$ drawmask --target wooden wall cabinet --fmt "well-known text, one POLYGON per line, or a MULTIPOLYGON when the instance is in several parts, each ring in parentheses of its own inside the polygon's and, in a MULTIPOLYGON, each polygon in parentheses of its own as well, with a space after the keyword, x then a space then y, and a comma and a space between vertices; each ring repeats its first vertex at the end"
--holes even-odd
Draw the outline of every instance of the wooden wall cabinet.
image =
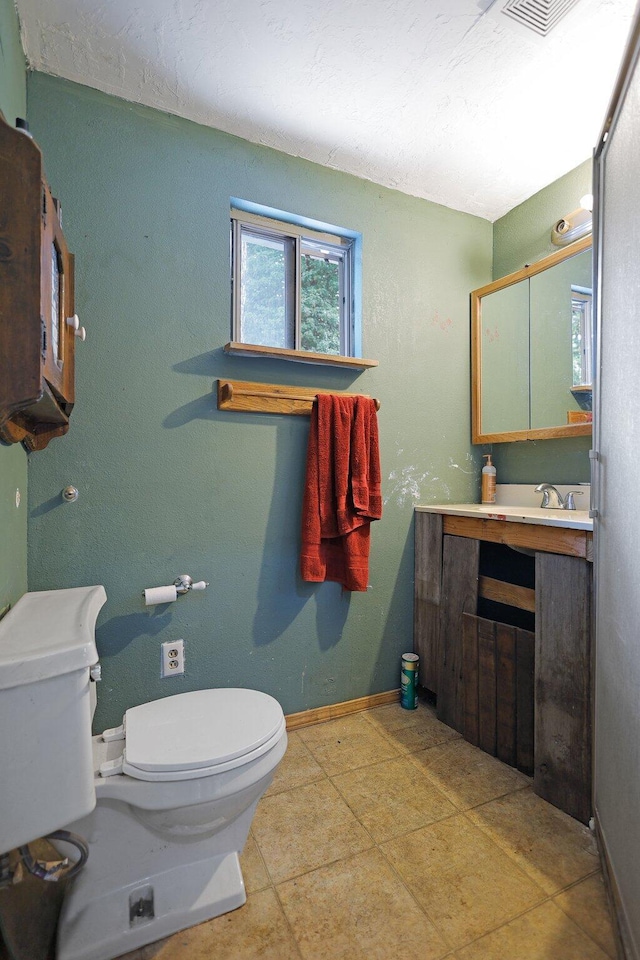
POLYGON ((52 438, 67 433, 74 399, 74 354, 77 335, 84 335, 78 324, 74 306, 74 259, 67 247, 61 226, 59 205, 52 196, 44 178, 41 152, 32 139, 0 118, 0 315, 0 438, 8 443, 22 442, 29 451, 43 449, 52 438))
POLYGON ((414 651, 420 656, 420 684, 437 697, 437 716, 476 745, 533 776, 535 793, 586 824, 591 816, 591 601, 592 575, 591 532, 485 519, 475 519, 415 511, 414 651), (487 576, 481 569, 482 544, 522 547, 531 552, 534 588, 487 576), (531 632, 508 619, 509 609, 534 615, 535 630, 531 632), (498 604, 507 616, 479 617, 483 600, 498 604))

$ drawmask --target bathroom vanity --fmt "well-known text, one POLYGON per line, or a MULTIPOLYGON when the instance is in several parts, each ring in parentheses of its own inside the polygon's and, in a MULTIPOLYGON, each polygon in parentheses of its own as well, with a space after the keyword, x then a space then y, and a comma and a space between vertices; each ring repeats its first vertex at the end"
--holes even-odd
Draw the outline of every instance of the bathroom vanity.
POLYGON ((553 510, 504 505, 450 504, 415 507, 415 557, 414 650, 420 656, 420 684, 437 697, 437 716, 477 746, 533 776, 535 793, 586 824, 591 816, 591 655, 592 523, 586 511, 553 510))

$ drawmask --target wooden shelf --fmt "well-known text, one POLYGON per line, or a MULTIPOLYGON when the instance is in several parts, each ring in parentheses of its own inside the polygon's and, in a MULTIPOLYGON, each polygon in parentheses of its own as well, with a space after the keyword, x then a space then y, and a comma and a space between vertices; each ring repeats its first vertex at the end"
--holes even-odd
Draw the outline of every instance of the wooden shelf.
POLYGON ((256 357, 276 359, 282 359, 311 364, 329 365, 357 369, 367 369, 380 365, 377 360, 317 353, 306 351, 290 350, 290 349, 248 344, 237 342, 229 342, 224 347, 225 353, 250 357, 256 357))
MULTIPOLYGON (((241 412, 273 413, 295 415, 310 415, 314 400, 318 394, 336 394, 342 396, 367 396, 362 394, 302 387, 219 379, 217 391, 217 409, 241 412)), ((378 410, 380 406, 379 400, 373 400, 378 410)))

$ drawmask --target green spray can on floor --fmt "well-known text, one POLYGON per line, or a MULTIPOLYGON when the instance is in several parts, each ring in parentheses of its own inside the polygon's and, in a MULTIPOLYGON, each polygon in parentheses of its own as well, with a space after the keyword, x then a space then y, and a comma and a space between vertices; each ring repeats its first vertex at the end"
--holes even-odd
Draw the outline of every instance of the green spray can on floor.
POLYGON ((413 653, 407 653, 402 655, 401 664, 401 706, 406 709, 416 709, 418 704, 417 690, 418 684, 418 678, 419 656, 413 653))

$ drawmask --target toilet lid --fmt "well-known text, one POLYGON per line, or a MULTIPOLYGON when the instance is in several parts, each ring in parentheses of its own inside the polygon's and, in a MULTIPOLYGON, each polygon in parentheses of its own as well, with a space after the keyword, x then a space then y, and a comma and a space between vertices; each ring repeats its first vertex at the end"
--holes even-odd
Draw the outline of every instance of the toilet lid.
POLYGON ((274 698, 258 691, 236 688, 190 691, 128 709, 124 719, 125 741, 124 757, 126 772, 135 777, 138 769, 141 779, 175 779, 180 772, 188 778, 214 772, 222 766, 228 769, 258 756, 271 747, 271 741, 280 737, 286 726, 281 706, 274 698))

